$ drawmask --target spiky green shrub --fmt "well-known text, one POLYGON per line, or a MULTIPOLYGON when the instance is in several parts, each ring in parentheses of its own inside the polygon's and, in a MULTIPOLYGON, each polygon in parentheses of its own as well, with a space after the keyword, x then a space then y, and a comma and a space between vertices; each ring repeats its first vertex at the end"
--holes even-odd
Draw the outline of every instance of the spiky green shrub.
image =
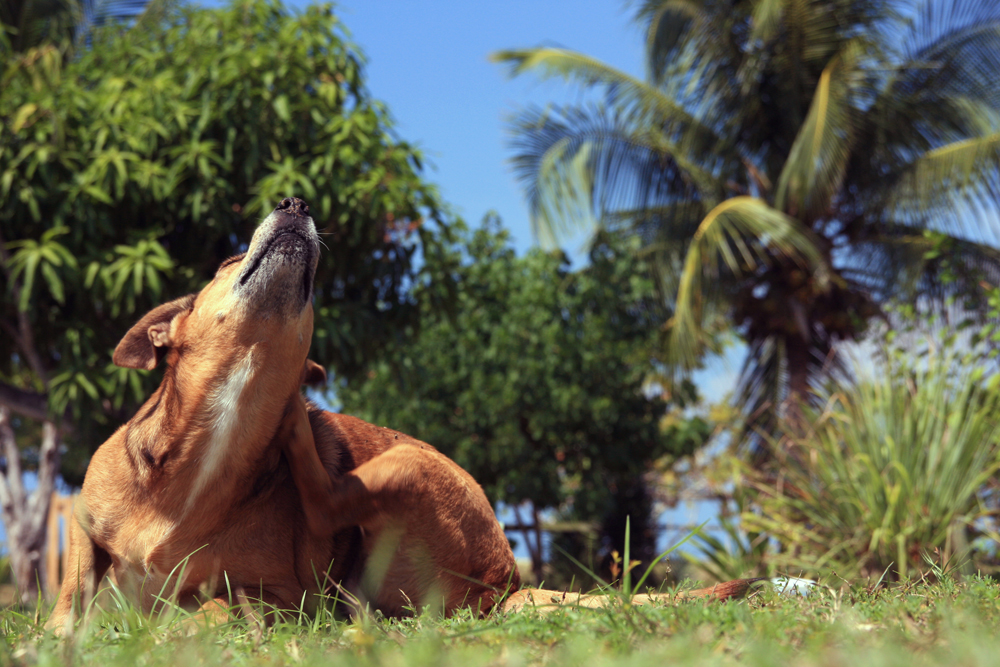
POLYGON ((773 557, 777 568, 819 574, 834 571, 841 576, 906 577, 929 565, 949 567, 967 560, 969 537, 988 510, 979 492, 1000 467, 1000 407, 996 379, 987 377, 980 359, 931 345, 922 355, 888 350, 873 367, 858 368, 858 382, 836 386, 824 396, 826 408, 811 416, 811 428, 803 435, 801 427, 786 426, 776 466, 751 478, 758 493, 754 506, 742 515, 744 530, 766 532, 783 547, 773 557))

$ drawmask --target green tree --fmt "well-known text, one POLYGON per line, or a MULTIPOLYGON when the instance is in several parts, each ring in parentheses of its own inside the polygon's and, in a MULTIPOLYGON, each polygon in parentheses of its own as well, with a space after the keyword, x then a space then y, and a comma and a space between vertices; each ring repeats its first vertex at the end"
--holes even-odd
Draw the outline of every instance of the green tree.
MULTIPOLYGON (((40 462, 41 491, 50 490, 59 461, 58 435, 68 447, 60 468, 72 485, 80 482, 90 453, 156 385, 157 374, 111 367, 111 350, 130 325, 155 304, 201 288, 223 259, 244 250, 257 220, 286 195, 306 198, 325 244, 316 279, 316 330, 312 356, 341 376, 350 377, 419 315, 407 288, 414 278, 413 253, 430 253, 449 225, 435 190, 422 181, 420 152, 394 135, 386 110, 364 87, 361 59, 328 4, 293 15, 278 2, 252 0, 216 10, 184 7, 128 30, 95 30, 90 48, 67 60, 59 46, 46 45, 6 59, 0 83, 0 385, 0 430, 8 484, 0 489, 12 553, 39 553, 47 496, 33 505, 13 481, 18 445, 42 441, 36 422, 48 423, 40 462)), ((19 582, 32 586, 31 564, 14 557, 19 582)))
MULTIPOLYGON (((605 553, 623 550, 625 517, 632 516, 632 555, 650 562, 655 544, 651 497, 642 478, 656 460, 688 454, 707 439, 709 427, 702 419, 679 419, 669 428, 660 428, 669 406, 663 395, 647 382, 655 369, 654 345, 662 316, 651 281, 638 270, 630 254, 606 238, 593 246, 588 268, 573 273, 564 254, 535 250, 518 259, 498 221, 488 219, 482 228, 459 239, 451 251, 428 261, 427 274, 448 273, 458 281, 456 308, 442 312, 416 290, 423 307, 421 331, 414 342, 394 348, 371 365, 364 381, 343 381, 335 390, 346 411, 376 423, 400 429, 430 442, 459 463, 481 483, 490 499, 516 505, 530 499, 535 508, 560 508, 563 517, 598 522, 605 553)), ((541 566, 541 549, 529 542, 536 573, 541 566)))
POLYGON ((712 349, 712 332, 733 326, 750 347, 737 390, 740 403, 759 427, 768 428, 780 407, 800 405, 814 382, 836 367, 835 343, 857 338, 890 299, 941 305, 950 296, 965 296, 974 310, 986 303, 982 290, 1000 283, 1000 253, 993 245, 1000 234, 1000 91, 1000 5, 993 0, 645 0, 637 16, 646 33, 647 78, 639 80, 579 53, 549 47, 497 53, 515 72, 562 78, 604 91, 602 103, 525 111, 514 125, 517 169, 526 184, 537 228, 549 234, 593 217, 605 228, 641 238, 673 315, 667 323, 666 361, 684 374, 712 349))

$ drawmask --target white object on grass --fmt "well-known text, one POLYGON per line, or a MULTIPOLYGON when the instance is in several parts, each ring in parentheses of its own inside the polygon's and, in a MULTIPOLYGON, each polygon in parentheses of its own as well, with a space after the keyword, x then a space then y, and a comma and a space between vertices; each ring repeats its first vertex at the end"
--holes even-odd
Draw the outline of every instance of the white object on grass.
POLYGON ((792 577, 777 577, 770 580, 780 593, 791 595, 800 595, 805 596, 809 595, 811 589, 817 585, 817 582, 808 579, 792 577))

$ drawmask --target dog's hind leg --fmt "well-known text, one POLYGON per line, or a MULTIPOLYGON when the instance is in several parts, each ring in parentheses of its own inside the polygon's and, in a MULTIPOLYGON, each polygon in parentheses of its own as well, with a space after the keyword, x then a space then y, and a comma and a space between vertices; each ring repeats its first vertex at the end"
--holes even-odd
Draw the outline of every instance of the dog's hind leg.
POLYGON ((280 432, 310 532, 319 537, 328 537, 345 528, 358 525, 364 536, 365 564, 360 590, 380 611, 395 616, 405 614, 407 608, 419 609, 428 604, 447 612, 466 605, 487 614, 510 584, 516 587, 519 581, 509 544, 483 491, 466 472, 427 444, 416 442, 400 442, 341 475, 331 478, 321 463, 302 400, 298 396, 291 402, 280 432))
POLYGON ((410 487, 410 475, 396 475, 395 472, 414 471, 400 460, 412 456, 411 447, 396 447, 334 482, 323 465, 317 451, 305 401, 301 395, 295 395, 289 403, 275 437, 282 444, 303 509, 307 526, 311 534, 320 538, 328 538, 345 527, 362 524, 368 519, 384 510, 386 502, 399 503, 401 487, 410 487))
POLYGON ((333 501, 334 489, 329 475, 322 463, 317 452, 304 398, 297 393, 289 403, 275 437, 282 443, 300 499, 308 528, 311 534, 323 538, 331 537, 337 529, 333 519, 334 508, 333 501))
POLYGON ((408 607, 417 611, 427 605, 448 614, 459 607, 470 607, 482 614, 489 613, 510 586, 517 587, 519 581, 509 544, 488 500, 470 475, 430 446, 419 443, 397 445, 333 480, 331 525, 335 528, 359 525, 366 535, 367 567, 361 583, 376 607, 391 615, 402 615, 408 607))

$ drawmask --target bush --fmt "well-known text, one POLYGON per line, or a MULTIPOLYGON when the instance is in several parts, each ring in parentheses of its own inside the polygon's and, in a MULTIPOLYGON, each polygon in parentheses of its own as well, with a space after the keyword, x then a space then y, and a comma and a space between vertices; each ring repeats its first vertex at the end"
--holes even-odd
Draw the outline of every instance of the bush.
POLYGON ((946 568, 967 559, 970 534, 988 511, 979 493, 1000 467, 997 377, 987 378, 976 356, 932 348, 916 357, 889 349, 872 371, 857 370, 862 379, 853 386, 837 386, 826 394, 826 409, 811 416, 811 431, 801 436, 786 425, 774 468, 751 476, 758 494, 751 509, 742 514, 743 529, 765 532, 780 543, 782 549, 772 556, 777 567, 790 571, 802 570, 815 574, 832 571, 841 576, 907 577, 931 563, 946 568))

